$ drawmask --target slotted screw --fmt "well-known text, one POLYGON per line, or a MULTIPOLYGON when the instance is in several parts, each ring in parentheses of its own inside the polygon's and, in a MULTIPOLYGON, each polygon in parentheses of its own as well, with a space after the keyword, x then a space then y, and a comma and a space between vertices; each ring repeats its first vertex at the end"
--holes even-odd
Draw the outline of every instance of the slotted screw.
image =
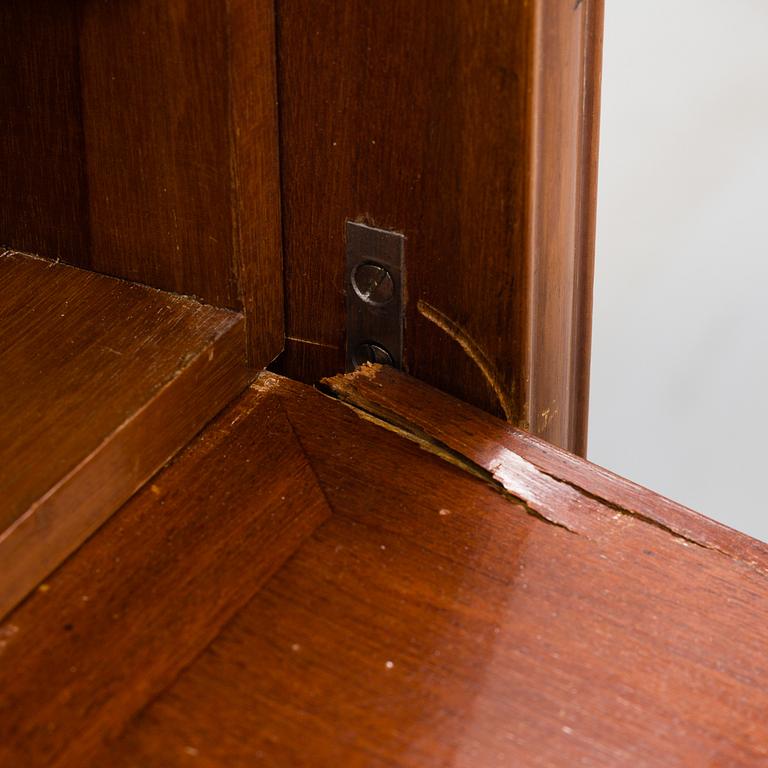
POLYGON ((352 285, 357 295, 365 302, 372 305, 380 306, 385 304, 391 300, 394 294, 394 282, 390 273, 386 268, 378 264, 367 262, 357 266, 352 273, 352 285))
POLYGON ((389 365, 393 365, 393 359, 389 352, 378 344, 371 342, 364 342, 355 349, 354 358, 356 366, 360 366, 367 362, 389 365))

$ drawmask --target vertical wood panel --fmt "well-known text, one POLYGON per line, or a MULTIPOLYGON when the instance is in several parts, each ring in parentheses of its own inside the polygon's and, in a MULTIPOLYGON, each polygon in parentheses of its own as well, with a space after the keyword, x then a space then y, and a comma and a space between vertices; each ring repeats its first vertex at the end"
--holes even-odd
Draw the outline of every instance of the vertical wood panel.
POLYGON ((84 116, 93 244, 91 265, 99 271, 145 282, 160 288, 193 294, 220 306, 240 308, 233 252, 228 116, 226 9, 224 3, 199 0, 135 0, 125 3, 107 3, 91 0, 83 4, 81 47, 84 116))
POLYGON ((586 4, 584 25, 585 49, 583 104, 581 131, 581 158, 577 193, 580 207, 577 213, 577 269, 574 308, 575 320, 573 342, 575 353, 573 372, 572 389, 575 406, 572 412, 571 431, 573 437, 572 451, 585 458, 587 451, 587 436, 592 328, 592 316, 596 225, 600 100, 601 86, 604 6, 602 0, 586 4))
POLYGON ((574 450, 585 440, 586 423, 575 419, 581 408, 586 412, 586 401, 580 403, 576 385, 576 369, 588 364, 591 323, 591 302, 584 302, 586 286, 580 287, 586 277, 591 287, 591 273, 587 276, 584 271, 592 261, 592 253, 580 240, 583 218, 591 215, 594 205, 581 205, 590 192, 582 186, 585 180, 582 167, 591 161, 583 152, 585 83, 589 44, 586 35, 586 24, 593 3, 581 3, 565 12, 563 0, 540 0, 534 5, 531 86, 530 182, 527 201, 527 243, 528 261, 531 265, 530 308, 530 371, 527 425, 533 432, 562 447, 574 450))
POLYGON ((245 310, 250 363, 261 368, 284 348, 283 267, 280 210, 280 177, 278 148, 274 8, 272 0, 228 0, 230 53, 229 64, 229 80, 231 92, 230 134, 233 176, 235 231, 234 245, 238 275, 239 294, 245 310))
MULTIPOLYGON (((418 377, 570 448, 583 445, 583 368, 588 357, 589 295, 591 248, 583 227, 592 212, 594 176, 582 170, 595 154, 586 138, 585 109, 592 111, 595 57, 586 58, 585 23, 601 0, 476 3, 468 0, 374 3, 364 0, 328 2, 320 15, 309 0, 279 0, 278 39, 287 331, 294 344, 343 346, 345 327, 342 287, 344 220, 352 218, 405 233, 409 302, 406 320, 406 368, 418 377)), ((322 362, 331 358, 294 352, 280 363, 284 372, 309 381, 332 372, 322 362)))
POLYGON ((251 363, 263 367, 280 352, 283 345, 283 298, 275 71, 274 9, 270 0, 132 0, 128 2, 76 0, 66 3, 19 4, 1 11, 0 21, 9 64, 0 76, 9 110, 4 112, 0 158, 5 161, 0 220, 0 242, 166 290, 193 295, 211 304, 245 310, 251 363))
POLYGON ((0 185, 0 243, 80 265, 88 263, 88 230, 87 197, 83 160, 83 141, 80 104, 76 5, 58 0, 37 0, 31 3, 0 2, 0 185))

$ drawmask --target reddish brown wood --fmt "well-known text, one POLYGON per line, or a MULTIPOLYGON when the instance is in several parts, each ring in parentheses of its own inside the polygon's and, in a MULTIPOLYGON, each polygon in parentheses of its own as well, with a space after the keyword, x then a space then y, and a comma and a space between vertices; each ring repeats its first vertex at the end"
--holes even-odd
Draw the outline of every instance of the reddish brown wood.
MULTIPOLYGON (((602 766, 760 765, 768 756, 768 599, 768 578, 752 565, 677 536, 626 511, 608 507, 601 537, 579 535, 543 520, 493 486, 425 450, 298 385, 277 381, 272 394, 280 400, 334 513, 232 621, 206 651, 99 756, 117 766, 230 765, 396 766, 491 765, 602 766)), ((452 423, 456 404, 443 408, 438 418, 452 423)))
POLYGON ((0 766, 114 765, 118 756, 94 759, 95 750, 108 736, 116 734, 135 711, 173 681, 329 511, 324 495, 278 401, 254 390, 220 416, 175 462, 134 498, 0 626, 0 766))
POLYGON ((343 346, 312 342, 302 339, 286 337, 284 351, 275 365, 276 368, 296 370, 331 371, 343 370, 345 365, 345 354, 343 346))
POLYGON ((217 305, 242 308, 237 294, 231 204, 227 81, 228 61, 225 3, 219 2, 140 0, 128 3, 85 2, 82 6, 80 49, 89 203, 92 216, 92 251, 90 261, 94 269, 169 290, 196 295, 217 305))
POLYGON ((0 440, 0 611, 1 616, 89 535, 235 395, 245 387, 250 377, 242 357, 244 328, 241 315, 89 272, 12 252, 0 255, 0 410, 3 422, 0 440))
POLYGON ((13 64, 0 78, 8 97, 0 153, 5 174, 0 211, 0 243, 73 262, 107 274, 198 297, 212 304, 245 311, 250 362, 262 368, 283 349, 283 296, 274 49, 274 8, 269 0, 245 3, 240 0, 139 0, 125 4, 80 0, 66 3, 17 4, 0 15, 5 55, 13 64))
MULTIPOLYGON (((355 218, 405 233, 409 307, 406 320, 406 366, 415 376, 517 423, 531 423, 535 431, 563 446, 583 448, 586 423, 586 366, 589 356, 591 233, 594 203, 594 149, 600 0, 571 4, 547 0, 529 3, 411 2, 370 3, 365 0, 327 2, 320 14, 309 0, 282 0, 278 5, 278 43, 288 336, 298 344, 343 347, 345 324, 343 294, 344 221, 355 218)), ((281 363, 281 370, 308 381, 334 372, 329 355, 291 353, 281 363)))
POLYGON ((512 427, 468 404, 459 401, 389 367, 366 365, 355 373, 326 380, 325 385, 340 398, 378 417, 399 425, 412 434, 426 436, 431 441, 461 456, 477 468, 486 472, 509 491, 559 522, 577 528, 583 533, 598 535, 604 530, 605 517, 621 512, 644 518, 682 538, 750 563, 768 573, 768 545, 738 532, 602 468, 554 446, 526 432, 512 427))
MULTIPOLYGON (((0 626, 0 751, 7 764, 74 766, 252 765, 374 766, 501 765, 758 765, 768 757, 768 598, 768 577, 756 564, 677 535, 640 515, 619 480, 601 476, 623 508, 560 481, 563 503, 578 493, 584 502, 571 510, 573 521, 583 517, 583 535, 541 518, 529 499, 521 503, 470 459, 474 445, 490 449, 494 419, 402 378, 371 381, 400 401, 394 415, 418 407, 434 422, 465 427, 464 455, 404 421, 371 423, 371 416, 294 382, 267 375, 109 523, 0 626), (293 553, 266 584, 264 577, 293 553)), ((542 471, 520 458, 519 476, 538 488, 542 471)), ((496 444, 505 464, 511 462, 505 442, 496 444)), ((595 469, 573 458, 585 477, 595 469)))
MULTIPOLYGON (((392 370, 369 368, 327 385, 346 405, 299 384, 266 374, 0 624, 0 766, 290 765, 337 766, 547 765, 762 765, 768 757, 768 548, 392 370)), ((343 340, 341 232, 347 216, 406 231, 409 251, 408 365, 416 374, 565 445, 584 450, 601 3, 471 3, 331 1, 320 12, 304 0, 281 0, 279 6, 289 336, 283 367, 309 377, 338 368, 343 340)), ((2 76, 12 107, 0 151, 33 156, 16 187, 5 184, 0 229, 70 255, 92 240, 86 263, 127 273, 246 309, 253 362, 263 362, 279 347, 280 319, 271 6, 237 0, 110 3, 82 0, 45 25, 50 3, 0 12, 0 22, 19 21, 19 41, 3 32, 12 55, 40 33, 52 59, 34 54, 2 76), (22 94, 40 80, 28 114, 22 94), (45 191, 45 170, 63 174, 45 191), (58 200, 69 183, 74 199, 58 200)), ((245 383, 241 315, 14 253, 2 253, 0 307, 0 498, 16 506, 0 507, 0 598, 9 604, 88 534, 245 383)))
POLYGON ((580 125, 581 156, 579 160, 579 173, 577 181, 578 209, 577 251, 574 287, 574 345, 577 350, 573 359, 572 378, 573 406, 571 410, 570 434, 574 435, 573 452, 583 457, 587 456, 588 415, 592 329, 592 315, 596 226, 600 104, 602 61, 604 5, 602 1, 586 4, 583 35, 585 48, 583 101, 582 119, 580 125))
POLYGON ((556 0, 539 0, 531 4, 532 26, 530 85, 528 187, 525 201, 527 225, 526 246, 530 278, 524 300, 530 304, 527 414, 519 425, 559 446, 586 454, 589 371, 591 335, 598 119, 601 62, 603 1, 597 0, 571 4, 556 0))

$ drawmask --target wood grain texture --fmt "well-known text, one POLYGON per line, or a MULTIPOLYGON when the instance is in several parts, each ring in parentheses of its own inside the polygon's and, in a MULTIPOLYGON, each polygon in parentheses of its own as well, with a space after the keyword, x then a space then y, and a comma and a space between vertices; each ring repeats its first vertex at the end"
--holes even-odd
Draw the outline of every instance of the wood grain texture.
POLYGON ((604 1, 585 4, 584 33, 585 56, 583 72, 584 76, 582 119, 580 126, 580 157, 578 161, 579 173, 577 181, 578 213, 577 250, 574 286, 574 315, 573 336, 575 351, 572 363, 571 382, 572 399, 570 433, 574 437, 570 449, 579 456, 587 456, 593 297, 596 227, 600 108, 604 14, 604 1))
POLYGON ((0 558, 3 574, 0 585, 1 616, 89 535, 232 398, 244 389, 252 375, 246 370, 242 352, 244 332, 242 315, 90 272, 13 252, 0 255, 0 407, 4 427, 0 433, 0 558))
POLYGON ((326 379, 325 386, 339 398, 377 417, 398 425, 415 439, 423 439, 461 457, 511 493, 526 501, 546 517, 590 535, 599 535, 605 529, 605 515, 629 514, 646 520, 689 542, 713 549, 750 564, 768 574, 768 545, 734 530, 598 466, 554 446, 527 432, 512 427, 468 404, 461 402, 387 366, 367 365, 352 374, 326 379))
POLYGON ((128 3, 79 0, 67 3, 18 4, 0 17, 6 56, 14 63, 0 77, 11 107, 4 116, 0 159, 7 170, 0 221, 0 242, 166 290, 192 295, 215 305, 245 311, 251 364, 262 368, 282 350, 284 332, 275 67, 274 10, 270 0, 247 2, 226 0, 138 0, 128 3))
POLYGON ((223 412, 190 447, 138 494, 0 626, 0 766, 115 765, 118 756, 94 757, 103 743, 119 731, 132 714, 174 680, 305 537, 330 513, 324 495, 279 402, 270 397, 268 388, 253 391, 223 412))
MULTIPOLYGON (((309 0, 281 0, 277 7, 287 335, 303 342, 343 347, 345 325, 343 291, 344 221, 354 219, 405 233, 409 307, 406 319, 406 369, 420 378, 498 415, 506 414, 561 446, 583 449, 586 424, 586 368, 589 357, 590 293, 596 123, 600 0, 577 3, 543 0, 529 3, 393 2, 383 5, 362 0, 329 2, 319 14, 309 0)), ((279 370, 310 382, 331 373, 328 356, 292 354, 280 362, 279 370)))
POLYGON ((539 0, 532 4, 533 32, 529 137, 531 157, 528 168, 526 251, 530 267, 529 308, 530 349, 527 412, 520 425, 556 445, 586 455, 589 369, 591 337, 598 119, 601 60, 603 0, 571 3, 560 0, 539 0))
POLYGON ((37 0, 31 3, 0 2, 0 104, 0 211, 0 243, 62 259, 72 264, 87 265, 89 249, 88 206, 81 111, 77 16, 75 3, 57 0, 37 0))
POLYGON ((274 3, 270 0, 227 0, 228 20, 230 107, 229 121, 235 231, 235 248, 238 291, 245 311, 249 361, 253 367, 263 368, 283 350, 285 341, 283 267, 277 103, 274 3))
POLYGON ((228 59, 225 3, 219 2, 140 0, 128 3, 83 2, 82 9, 81 49, 83 105, 93 246, 90 261, 94 269, 167 290, 195 295, 219 306, 242 308, 237 294, 230 172, 228 110, 228 59))
MULTIPOLYGON (((749 563, 697 545, 644 520, 608 507, 601 537, 578 534, 536 516, 526 504, 400 435, 293 382, 273 380, 273 388, 334 512, 164 693, 134 718, 121 737, 106 746, 99 760, 117 766, 238 765, 315 766, 625 766, 762 765, 768 758, 768 578, 749 563)), ((422 406, 442 405, 431 417, 452 423, 456 404, 437 400, 422 406)))

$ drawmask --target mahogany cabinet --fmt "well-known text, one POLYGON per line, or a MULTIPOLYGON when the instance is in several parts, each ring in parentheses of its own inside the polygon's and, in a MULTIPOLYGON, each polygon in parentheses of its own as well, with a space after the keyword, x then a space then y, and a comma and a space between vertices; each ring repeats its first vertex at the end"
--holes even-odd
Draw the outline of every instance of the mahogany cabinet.
POLYGON ((578 453, 585 454, 602 10, 602 0, 513 2, 502 0, 327 0, 39 0, 31 4, 10 0, 0 10, 3 58, 0 213, 0 239, 8 247, 197 298, 245 314, 249 362, 256 370, 274 361, 277 370, 310 383, 344 369, 345 320, 344 279, 346 221, 360 221, 405 235, 404 368, 419 378, 578 453))
POLYGON ((768 762, 768 547, 585 461, 602 17, 602 0, 385 0, 45 0, 9 2, 0 5, 0 245, 0 766, 760 766, 768 762))

